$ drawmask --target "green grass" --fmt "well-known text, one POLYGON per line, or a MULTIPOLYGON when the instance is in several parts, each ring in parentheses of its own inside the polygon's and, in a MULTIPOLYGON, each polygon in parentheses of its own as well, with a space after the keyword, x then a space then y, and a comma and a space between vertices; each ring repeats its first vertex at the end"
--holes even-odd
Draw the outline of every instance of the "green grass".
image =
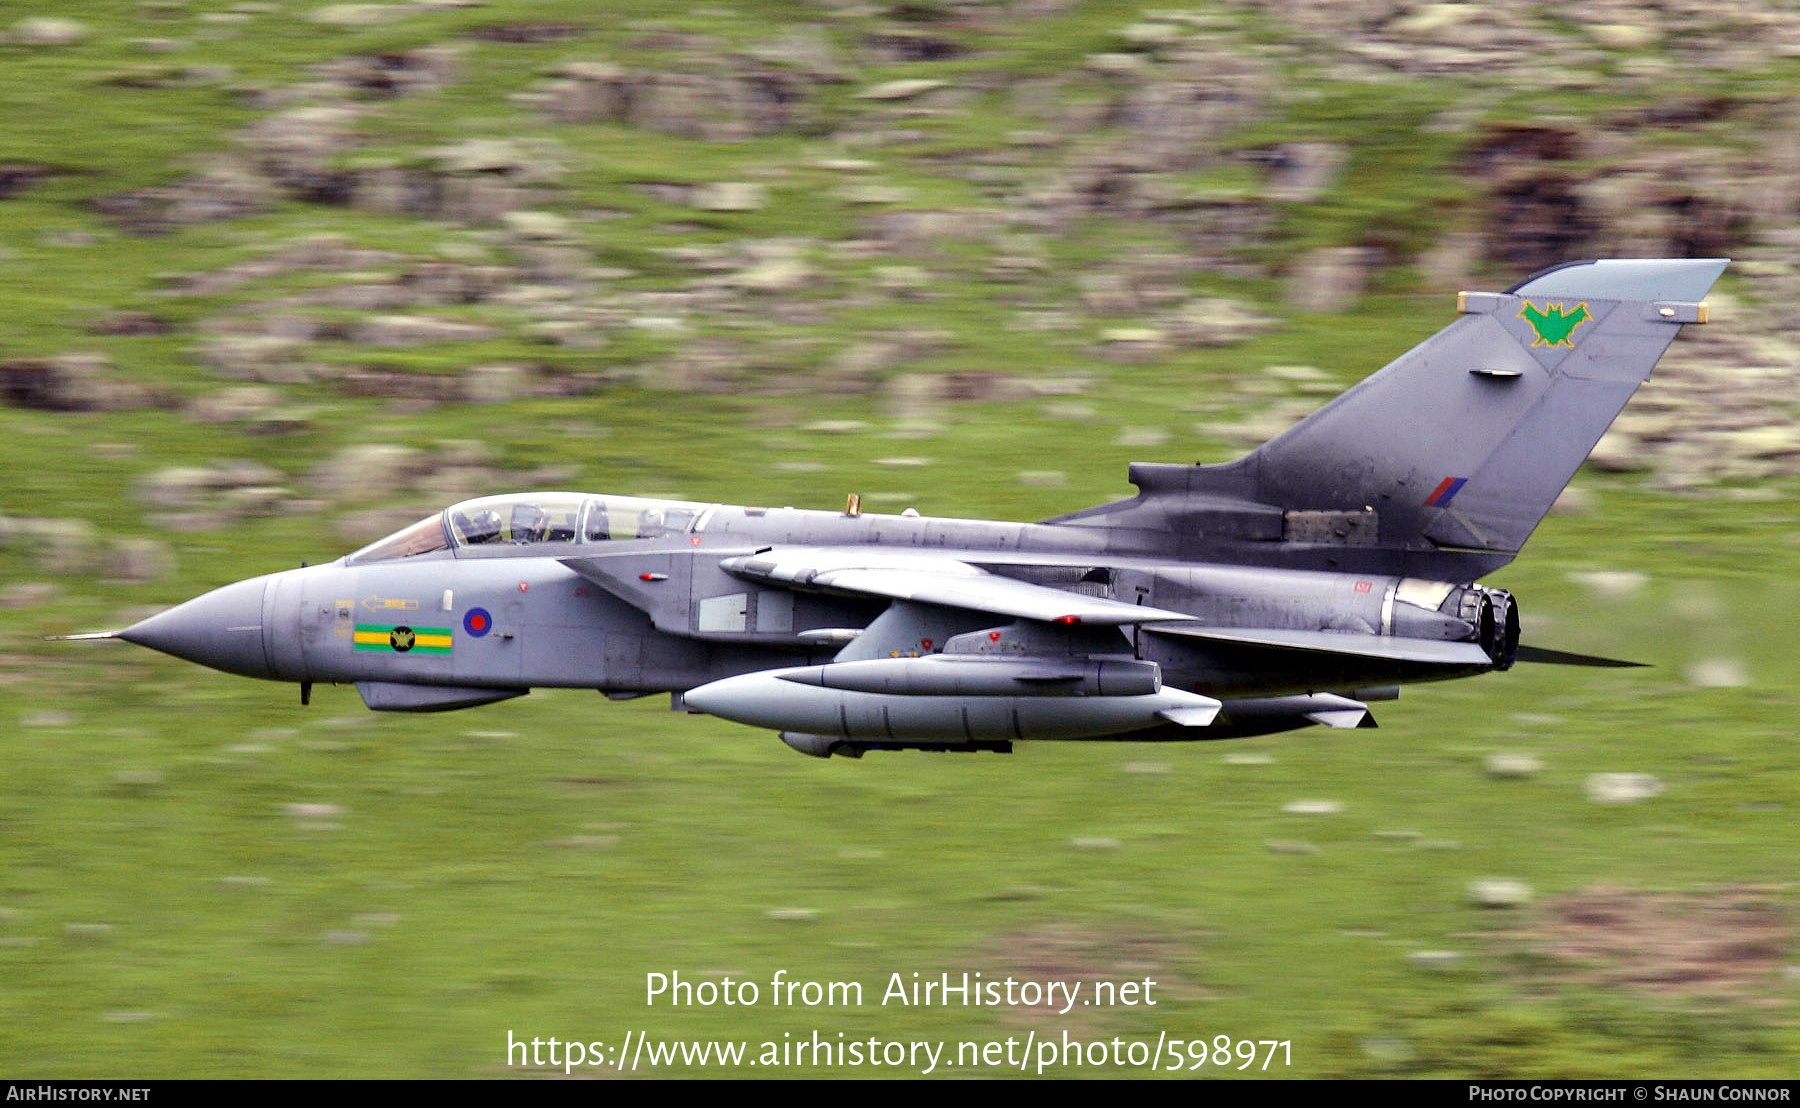
MULTIPOLYGON (((72 1075, 496 1075, 507 1030, 586 1041, 623 1036, 773 1038, 812 1031, 979 1040, 1028 1031, 994 1010, 864 1008, 845 1012, 648 1008, 640 1000, 647 972, 860 981, 873 997, 892 972, 1027 973, 1010 955, 1050 927, 1081 936, 1085 971, 1120 976, 1100 951, 1142 943, 1169 992, 1155 1010, 1114 1010, 1073 1024, 1075 1034, 1291 1038, 1302 1076, 1715 1072, 1778 1077, 1794 1026, 1759 1009, 1549 987, 1516 968, 1501 932, 1528 927, 1532 911, 1482 912, 1463 900, 1468 881, 1497 874, 1529 881, 1540 900, 1595 885, 1674 890, 1756 883, 1791 909, 1787 785, 1800 770, 1783 616, 1795 601, 1792 525, 1756 506, 1665 500, 1603 483, 1595 516, 1551 520, 1521 563, 1500 577, 1549 628, 1538 641, 1654 662, 1647 671, 1519 670, 1458 685, 1421 687, 1381 711, 1383 730, 1176 746, 1029 744, 1011 758, 874 754, 860 762, 802 760, 760 732, 562 691, 456 716, 401 718, 366 714, 349 689, 320 689, 306 711, 289 690, 209 673, 127 647, 53 648, 28 641, 42 628, 105 625, 112 605, 167 599, 319 549, 298 525, 198 538, 218 555, 183 554, 183 577, 146 590, 78 584, 69 603, 7 620, 3 647, 15 661, 5 706, 16 723, 67 711, 67 725, 15 727, 0 815, 9 859, 0 884, 0 959, 8 965, 0 1007, 26 1029, 6 1040, 6 1071, 72 1075), (1636 806, 1601 807, 1581 796, 1588 774, 1655 773, 1668 792, 1636 806), (1631 601, 1594 602, 1565 570, 1641 568, 1652 583, 1631 601), (1752 685, 1727 691, 1689 688, 1685 667, 1721 652, 1744 660, 1752 685), (1547 767, 1528 781, 1490 780, 1480 766, 1488 751, 1536 751, 1547 767), (1309 796, 1340 800, 1339 815, 1286 815, 1282 806, 1309 796), (285 804, 334 804, 344 813, 313 822, 284 814, 285 804), (1447 971, 1409 965, 1417 949, 1461 954, 1447 971), (1747 548, 1759 551, 1759 572, 1721 572, 1747 548), (1316 853, 1275 853, 1268 844, 1297 840, 1316 853), (1255 751, 1263 765, 1221 760, 1255 751)), ((655 473, 687 494, 781 501, 783 480, 711 472, 754 451, 723 433, 700 458, 655 473)), ((982 511, 1019 497, 934 467, 906 477, 982 511)), ((615 428, 598 446, 663 455, 656 440, 615 428)), ((1003 456, 991 427, 975 426, 966 442, 1003 456)), ((841 460, 832 475, 871 471, 841 460)))
MULTIPOLYGON (((594 300, 687 287, 698 275, 667 248, 804 235, 810 320, 781 319, 776 299, 688 322, 786 384, 746 395, 688 395, 659 386, 686 340, 619 326, 591 353, 532 342, 517 307, 448 309, 506 329, 491 342, 376 349, 315 342, 303 360, 448 375, 490 360, 625 378, 589 398, 411 409, 314 382, 276 386, 311 426, 269 439, 159 411, 61 415, 0 409, 0 517, 84 519, 108 535, 161 538, 176 555, 175 574, 142 586, 45 572, 31 543, 0 525, 0 588, 45 582, 52 598, 0 616, 0 1077, 505 1077, 508 1038, 847 1039, 1286 1039, 1295 1077, 1788 1076, 1799 1039, 1792 972, 1728 997, 1654 995, 1565 977, 1524 939, 1563 894, 1599 886, 1680 892, 1752 885, 1793 919, 1792 804, 1800 774, 1789 612, 1800 602, 1800 528, 1785 507, 1794 481, 1756 489, 1778 500, 1661 496, 1614 477, 1582 475, 1594 511, 1547 520, 1522 559, 1491 582, 1519 593, 1532 642, 1653 663, 1633 671, 1535 668, 1408 691, 1371 732, 1312 731, 1222 744, 1024 744, 1012 757, 874 753, 860 761, 802 759, 764 732, 564 690, 455 715, 369 714, 351 688, 319 688, 303 710, 293 689, 206 672, 124 644, 45 644, 41 635, 121 626, 137 610, 357 546, 336 529, 352 508, 435 508, 426 490, 194 533, 160 533, 137 489, 158 468, 261 458, 304 496, 314 469, 352 443, 480 441, 503 488, 555 466, 572 488, 828 509, 861 491, 878 510, 1034 520, 1128 495, 1129 461, 1223 460, 1235 452, 1213 429, 1290 395, 1260 375, 1266 365, 1316 365, 1347 386, 1448 321, 1452 306, 1397 266, 1344 315, 1288 316, 1254 343, 1123 366, 1095 360, 1102 319, 1047 332, 1016 329, 1020 311, 1070 306, 1084 277, 1131 254, 1189 249, 1180 226, 1099 215, 1036 231, 1049 268, 1014 284, 986 272, 1016 229, 1004 223, 877 256, 837 253, 875 211, 1006 208, 1010 186, 1056 174, 1065 152, 1005 148, 998 179, 963 172, 962 160, 1039 126, 999 85, 907 134, 871 143, 860 88, 895 77, 1055 79, 1093 52, 1118 51, 1140 4, 1083 3, 1029 24, 995 17, 944 29, 972 51, 948 62, 861 68, 818 94, 829 132, 706 144, 611 125, 557 126, 507 99, 567 60, 609 58, 644 68, 695 64, 651 31, 698 32, 735 47, 775 38, 793 7, 761 0, 711 7, 645 1, 572 38, 532 45, 471 41, 460 81, 441 93, 367 106, 354 166, 475 137, 549 141, 568 154, 566 177, 544 206, 567 216, 596 264, 632 270, 581 294, 594 300), (830 377, 838 352, 897 330, 942 331, 942 351, 892 371, 1091 378, 1082 396, 944 405, 931 435, 899 438, 882 386, 830 377), (995 1008, 880 1005, 890 974, 1157 981, 1154 1004, 1030 1019, 995 1008), (737 180, 766 183, 770 202, 752 213, 706 213, 649 197, 635 185, 737 180), (646 1005, 646 974, 757 982, 756 1007, 646 1005), (789 1010, 768 1002, 776 972, 797 980, 861 982, 864 1006, 789 1010), (1666 791, 1637 805, 1595 805, 1583 793, 1590 774, 1653 773, 1666 791), (1489 876, 1528 882, 1534 902, 1509 911, 1471 907, 1468 882, 1489 876), (1601 568, 1645 573, 1635 596, 1602 600, 1569 574, 1601 568), (1524 780, 1490 778, 1485 756, 1533 752, 1544 768, 1524 780), (893 264, 927 272, 916 299, 872 292, 893 264), (851 205, 836 190, 866 182, 910 190, 896 205, 851 205), (1746 686, 1701 688, 1693 667, 1723 658, 1742 667, 1746 686), (1120 446, 1124 430, 1166 430, 1161 447, 1120 446), (1339 801, 1335 815, 1285 811, 1305 798, 1339 801), (842 155, 874 162, 868 173, 817 168, 842 155), (849 435, 809 432, 821 420, 862 421, 849 435), (1060 487, 1022 483, 1024 471, 1062 472, 1060 487)), ((193 397, 227 385, 198 364, 199 324, 343 279, 299 270, 205 296, 168 296, 176 274, 215 271, 316 233, 401 255, 384 272, 447 256, 509 257, 498 231, 284 202, 262 216, 135 239, 89 210, 93 197, 176 181, 257 116, 235 88, 294 84, 315 63, 353 53, 408 49, 495 24, 592 20, 579 6, 499 1, 358 28, 320 28, 307 5, 280 5, 243 25, 201 20, 227 6, 81 5, 91 36, 72 48, 0 47, 0 162, 45 162, 66 171, 0 203, 1 357, 101 351, 128 377, 193 397), (189 89, 125 89, 108 76, 134 64, 230 65, 232 75, 189 89), (97 337, 88 322, 113 310, 155 311, 176 329, 147 339, 97 337), (185 52, 149 55, 134 38, 189 39, 185 52)), ((1313 247, 1381 244, 1403 261, 1473 203, 1454 167, 1468 136, 1432 131, 1440 84, 1333 84, 1296 71, 1274 117, 1230 138, 1231 150, 1306 139, 1347 143, 1348 170, 1319 204, 1287 206, 1254 256, 1273 272, 1313 247)), ((1201 274, 1182 287, 1279 311, 1281 280, 1201 274)), ((1254 193, 1247 166, 1227 161, 1182 179, 1192 187, 1254 193)), ((846 58, 876 16, 810 14, 846 58)), ((1209 7, 1246 39, 1280 45, 1281 28, 1231 8, 1209 7)), ((1793 66, 1707 82, 1788 96, 1793 66)), ((1495 101, 1493 119, 1531 118, 1543 97, 1520 89, 1495 101)), ((1564 102, 1594 114, 1635 102, 1609 89, 1564 102)), ((1101 96, 1097 78, 1075 77, 1061 96, 1101 96)), ((806 1074, 895 1073, 811 1065, 806 1074)), ((1060 1068, 1061 1077, 1146 1071, 1060 1068)))

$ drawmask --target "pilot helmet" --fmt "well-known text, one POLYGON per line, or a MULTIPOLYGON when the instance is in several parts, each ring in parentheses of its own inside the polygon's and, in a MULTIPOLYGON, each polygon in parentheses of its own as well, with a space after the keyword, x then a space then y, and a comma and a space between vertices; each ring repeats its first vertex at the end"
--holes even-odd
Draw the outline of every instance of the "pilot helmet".
POLYGON ((491 542, 501 534, 501 518, 497 511, 486 509, 475 514, 466 530, 467 541, 472 544, 491 542))
POLYGON ((542 539, 548 520, 547 514, 535 504, 519 504, 512 509, 512 538, 514 542, 534 542, 542 539))

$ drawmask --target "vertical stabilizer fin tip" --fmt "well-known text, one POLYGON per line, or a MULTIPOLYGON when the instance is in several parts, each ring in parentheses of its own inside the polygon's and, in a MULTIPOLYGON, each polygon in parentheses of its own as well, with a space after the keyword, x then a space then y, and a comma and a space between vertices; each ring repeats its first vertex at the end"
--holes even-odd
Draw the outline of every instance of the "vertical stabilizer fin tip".
POLYGON ((1629 301, 1700 301, 1729 264, 1729 258, 1696 258, 1692 259, 1605 259, 1573 262, 1543 270, 1506 290, 1509 295, 1537 297, 1564 296, 1629 301))
POLYGON ((1190 488, 1231 481, 1242 498, 1296 512, 1355 511, 1373 504, 1380 520, 1375 545, 1416 575, 1466 580, 1510 562, 1683 325, 1699 320, 1701 301, 1728 264, 1724 258, 1587 260, 1546 270, 1503 293, 1469 292, 1459 297, 1460 318, 1241 460, 1189 479, 1190 488))
POLYGON ((1458 315, 1448 325, 1241 459, 1211 465, 1134 464, 1130 474, 1139 496, 1055 518, 1048 523, 1183 531, 1197 553, 1218 550, 1221 559, 1299 568, 1347 568, 1439 580, 1470 581, 1510 563, 1683 326, 1708 319, 1704 297, 1730 263, 1724 258, 1586 259, 1543 270, 1503 291, 1469 291, 1458 294, 1458 315))

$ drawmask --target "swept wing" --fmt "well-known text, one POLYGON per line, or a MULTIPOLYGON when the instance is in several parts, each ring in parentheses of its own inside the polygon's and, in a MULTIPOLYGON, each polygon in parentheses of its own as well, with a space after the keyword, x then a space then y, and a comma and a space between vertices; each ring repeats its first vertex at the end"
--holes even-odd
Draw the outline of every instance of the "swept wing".
POLYGON ((722 560, 721 567, 738 577, 784 587, 842 593, 962 609, 1054 624, 1130 625, 1151 622, 1192 620, 1191 615, 1071 592, 1001 576, 949 554, 885 552, 876 548, 778 548, 722 560))

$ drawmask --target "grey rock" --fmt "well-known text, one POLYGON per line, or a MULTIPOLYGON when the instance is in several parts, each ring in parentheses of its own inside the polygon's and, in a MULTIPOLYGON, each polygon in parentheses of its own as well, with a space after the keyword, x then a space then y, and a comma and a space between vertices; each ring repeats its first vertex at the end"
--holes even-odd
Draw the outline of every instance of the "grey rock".
POLYGON ((1642 773, 1597 773, 1589 776, 1584 784, 1584 793, 1590 801, 1602 804, 1624 804, 1635 803, 1661 795, 1665 789, 1663 783, 1653 775, 1642 773))
POLYGON ((1695 661, 1687 669, 1687 678, 1690 684, 1702 688, 1738 688, 1748 685, 1750 681, 1747 668, 1741 660, 1727 657, 1715 657, 1695 661))
POLYGON ((1467 888, 1467 896, 1472 905, 1483 908, 1510 908, 1523 906, 1531 901, 1533 895, 1530 886, 1520 880, 1500 878, 1488 878, 1471 881, 1467 888))
POLYGON ((199 360, 215 373, 230 379, 278 382, 305 378, 306 372, 302 362, 303 344, 293 340, 264 335, 220 334, 206 338, 198 351, 199 360))
POLYGON ((106 574, 109 579, 133 583, 146 583, 165 579, 176 573, 177 565, 173 550, 165 543, 149 538, 122 537, 112 539, 106 558, 106 574))
POLYGON ((334 499, 355 502, 365 502, 389 496, 405 487, 422 469, 422 455, 415 449, 395 444, 368 443, 345 448, 321 465, 312 475, 312 484, 323 495, 334 499))
POLYGON ((64 46, 76 44, 86 39, 92 33, 86 25, 69 18, 49 16, 36 16, 21 19, 13 24, 7 37, 10 42, 20 45, 33 46, 64 46))
POLYGON ((1300 258, 1287 279, 1286 300, 1296 310, 1314 313, 1338 313, 1348 309, 1365 288, 1370 260, 1368 249, 1357 247, 1333 247, 1314 250, 1300 258))
POLYGON ((1588 464, 1599 470, 1607 472, 1642 472, 1652 468, 1651 456, 1644 448, 1643 442, 1626 428, 1615 426, 1607 431, 1588 457, 1588 464))
POLYGON ((172 394, 126 379, 118 373, 107 355, 71 353, 44 360, 22 360, 0 363, 0 400, 10 406, 38 410, 74 412, 117 411, 169 406, 174 403, 172 394))
POLYGON ((226 490, 219 498, 221 509, 233 516, 266 517, 282 514, 292 500, 293 492, 284 486, 264 485, 249 485, 226 490))
POLYGON ((95 526, 85 519, 37 519, 23 521, 39 571, 53 575, 75 575, 92 573, 101 568, 104 555, 104 549, 95 526))
POLYGON ((213 476, 207 467, 189 466, 178 466, 159 469, 140 479, 137 490, 138 498, 149 506, 159 508, 184 508, 196 506, 212 490, 213 476))
POLYGON ((1567 575, 1569 579, 1584 586, 1596 597, 1607 600, 1618 601, 1628 599, 1640 593, 1649 582, 1648 576, 1642 572, 1630 570, 1594 570, 1590 571, 1570 571, 1567 575))
POLYGON ((216 462, 210 468, 214 484, 221 489, 227 489, 269 484, 281 480, 283 475, 280 471, 264 463, 249 459, 227 459, 216 462))
POLYGON ((1340 144, 1325 142, 1292 142, 1275 147, 1265 159, 1271 170, 1264 195, 1267 199, 1288 202, 1308 202, 1316 199, 1334 184, 1348 158, 1348 152, 1340 144))
POLYGON ((568 219, 555 213, 542 211, 516 211, 503 214, 501 222, 507 232, 521 239, 552 241, 566 239, 569 235, 571 227, 568 219))
POLYGON ((351 332, 352 341, 377 346, 403 346, 450 342, 466 342, 485 341, 500 336, 499 329, 488 325, 434 316, 381 315, 358 322, 351 332))
POLYGON ((55 601, 61 594, 61 587, 49 582, 13 582, 0 588, 0 608, 14 609, 39 607, 55 601))
POLYGON ((283 402, 283 394, 278 390, 263 386, 250 385, 226 388, 199 397, 187 406, 186 415, 192 421, 204 424, 239 423, 258 419, 283 402))
POLYGON ((694 186, 689 192, 687 202, 693 207, 702 211, 735 212, 761 210, 767 203, 766 188, 759 184, 744 182, 713 182, 694 186))
POLYGON ((552 183, 562 175, 564 155, 561 150, 548 144, 477 138, 427 151, 434 169, 447 174, 490 174, 515 179, 524 183, 552 183))
POLYGON ((524 367, 512 364, 486 364, 471 367, 463 374, 463 390, 466 400, 477 403, 504 403, 519 399, 530 394, 530 372, 524 367))
POLYGON ((1297 800, 1283 806, 1282 811, 1288 814, 1317 815, 1327 815, 1340 814, 1344 808, 1343 802, 1332 800, 1297 800))
POLYGON ((910 100, 946 87, 948 83, 942 80, 923 78, 906 78, 884 82, 867 88, 857 93, 855 98, 886 102, 910 100))
POLYGON ((1276 324, 1275 318, 1238 301, 1225 298, 1202 298, 1183 304, 1170 315, 1158 317, 1158 323, 1171 343, 1179 347, 1206 348, 1229 346, 1248 341, 1272 329, 1276 324))
POLYGON ((395 21, 412 12, 414 5, 366 3, 333 3, 316 8, 307 13, 306 17, 310 22, 327 27, 348 29, 369 27, 395 21))
POLYGON ((1487 756, 1484 760, 1485 771, 1489 777, 1512 779, 1528 778, 1536 775, 1543 767, 1542 759, 1533 754, 1522 752, 1497 752, 1487 756))

